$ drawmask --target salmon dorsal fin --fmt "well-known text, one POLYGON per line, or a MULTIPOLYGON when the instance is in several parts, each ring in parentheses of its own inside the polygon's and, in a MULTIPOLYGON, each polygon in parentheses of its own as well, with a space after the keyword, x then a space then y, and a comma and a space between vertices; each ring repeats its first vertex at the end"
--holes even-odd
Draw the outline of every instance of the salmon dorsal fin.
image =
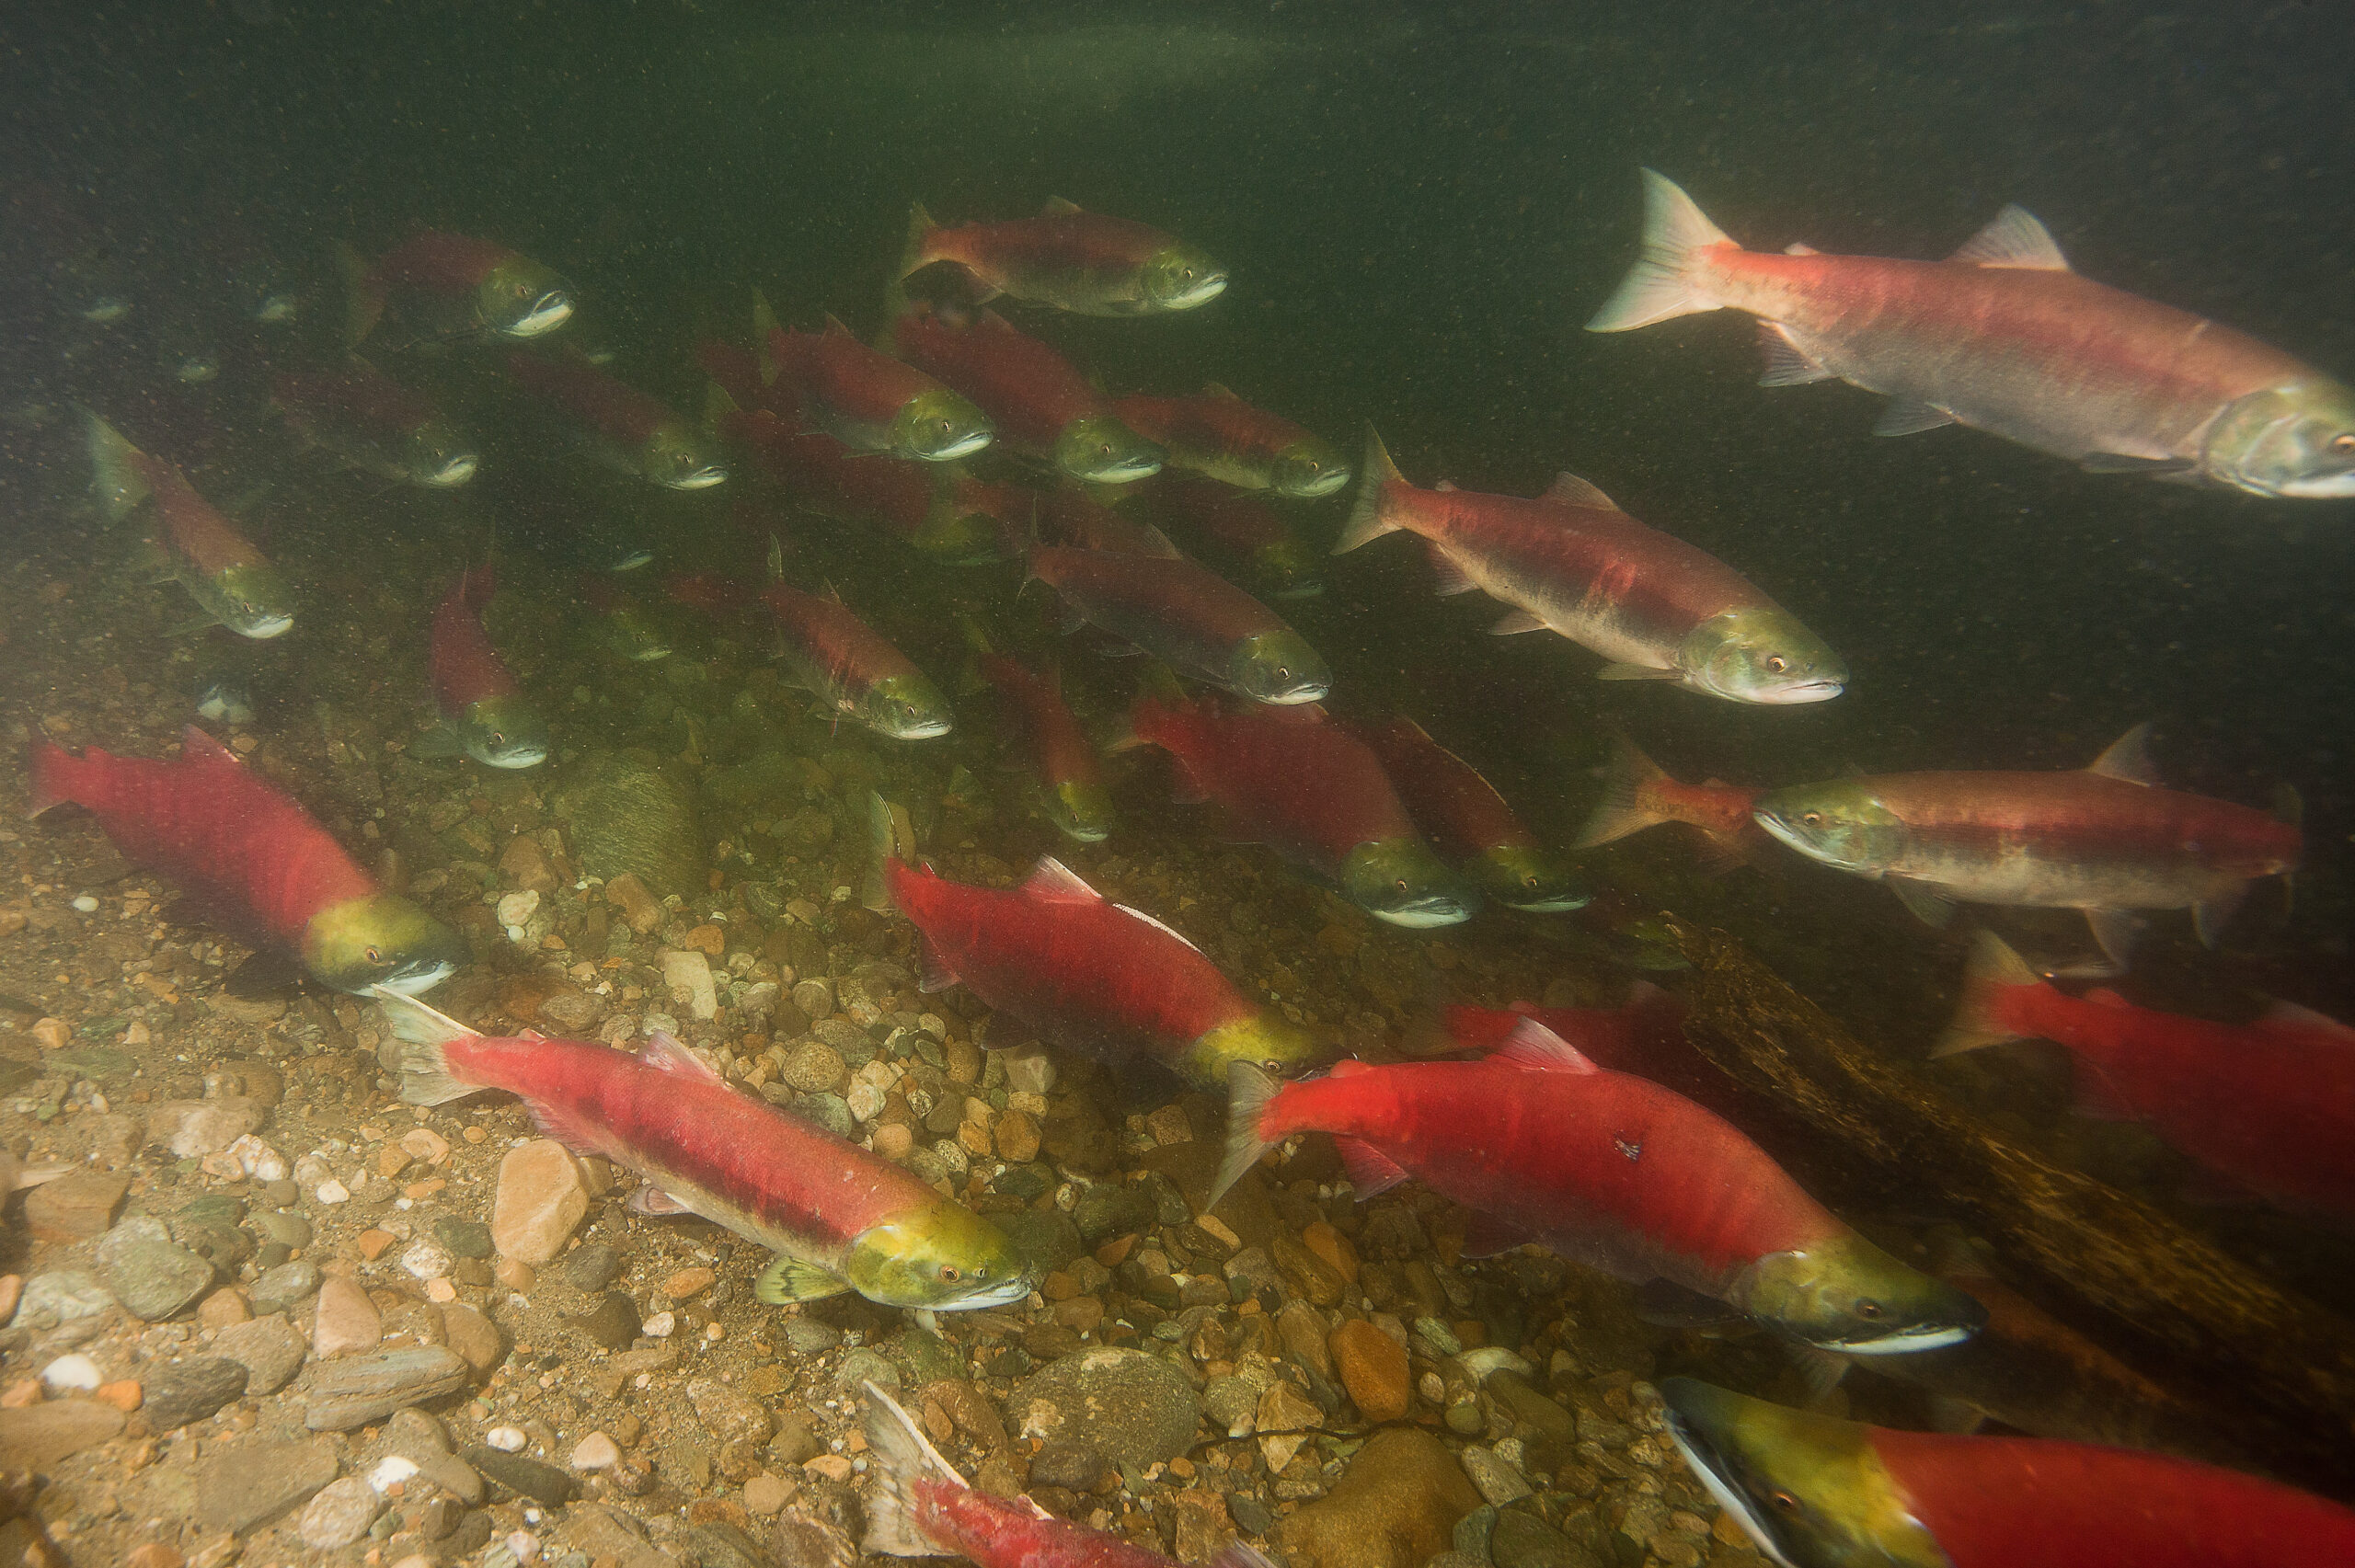
POLYGON ((994 310, 984 309, 980 312, 976 325, 982 329, 1008 336, 1017 336, 1017 329, 1003 315, 994 310))
POLYGON ((1084 210, 1075 203, 1058 196, 1050 196, 1041 208, 1042 215, 1062 215, 1080 212, 1084 210))
POLYGON ((1799 242, 1794 242, 1785 247, 1784 254, 1795 257, 1807 257, 1821 254, 1817 248, 1799 242))
POLYGON ((2146 722, 2129 730, 2095 760, 2085 770, 2090 773, 2146 787, 2155 786, 2159 782, 2157 771, 2148 753, 2150 725, 2146 722))
POLYGON ((1541 498, 1555 504, 1615 511, 1622 510, 1608 496, 1593 484, 1569 473, 1558 473, 1554 483, 1541 498))
POLYGON ((1436 482, 1433 487, 1435 491, 1442 493, 1454 493, 1459 487, 1452 481, 1443 478, 1436 482))
POLYGON ((1238 395, 1223 383, 1212 381, 1205 383, 1203 395, 1209 398, 1224 401, 1241 401, 1238 395))
POLYGON ((666 1032, 657 1030, 638 1051, 639 1060, 646 1066, 686 1079, 716 1083, 723 1082, 719 1074, 666 1032))
POLYGON ((855 337, 845 324, 832 313, 824 313, 821 329, 822 336, 831 337, 838 337, 850 338, 855 337))
POLYGON ((1592 1075, 1600 1070, 1594 1063, 1562 1038, 1534 1020, 1523 1018, 1505 1038, 1502 1044, 1490 1055, 1489 1059, 1535 1070, 1592 1075))
POLYGON ((1197 953, 1201 952, 1191 941, 1163 921, 1131 906, 1116 904, 1115 909, 1120 912, 1140 921, 1197 953))
POLYGON ((1983 267, 2068 271, 2070 266, 2043 223, 2018 205, 2006 205, 1989 224, 1948 258, 1950 261, 1983 267))
POLYGON ((1025 897, 1038 902, 1055 904, 1092 904, 1103 901, 1100 895, 1074 873, 1050 855, 1040 859, 1031 874, 1021 886, 1020 890, 1025 897))
POLYGON ((2320 1035, 2355 1046, 2355 1028, 2313 1010, 2275 998, 2256 1022, 2257 1027, 2269 1032, 2320 1035))
POLYGON ((182 738, 184 761, 199 763, 239 765, 236 755, 208 732, 194 725, 184 726, 182 738))

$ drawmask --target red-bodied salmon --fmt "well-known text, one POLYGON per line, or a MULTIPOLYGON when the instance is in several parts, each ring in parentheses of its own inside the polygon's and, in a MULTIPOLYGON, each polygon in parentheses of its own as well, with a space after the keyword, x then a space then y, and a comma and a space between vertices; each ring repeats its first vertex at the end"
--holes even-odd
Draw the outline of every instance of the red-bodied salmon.
POLYGON ((1013 658, 983 647, 975 655, 975 673, 994 690, 1018 727, 1040 777, 1040 799, 1046 815, 1061 832, 1079 842, 1098 842, 1109 837, 1116 813, 1104 783, 1097 753, 1063 697, 1058 671, 1035 672, 1013 658))
POLYGON ((1527 912, 1562 912, 1583 908, 1593 897, 1585 876, 1541 842, 1493 785, 1467 762, 1441 745, 1409 717, 1396 715, 1384 723, 1352 725, 1352 731, 1371 748, 1416 823, 1441 855, 1457 866, 1484 898, 1527 912))
POLYGON ((1769 841, 1752 815, 1762 790, 1731 785, 1713 779, 1698 785, 1683 784, 1670 775, 1624 736, 1614 736, 1612 759, 1604 772, 1604 793, 1573 847, 1590 850, 1662 824, 1682 824, 1696 830, 1705 841, 1706 859, 1716 867, 1726 868, 1751 862, 1769 841))
POLYGON ((2142 1008, 2105 989, 2073 997, 2044 981, 1998 937, 1983 932, 1976 938, 1956 1016, 1932 1055, 1947 1056, 2023 1038, 2047 1039, 2065 1047, 2074 1060, 2078 1105, 2097 1117, 2144 1121, 2192 1159, 2234 1185, 2278 1203, 2355 1219, 2355 1028, 2286 1003, 2249 1024, 2228 1024, 2142 1008))
POLYGON ((488 566, 463 572, 432 617, 429 673, 440 727, 413 745, 412 754, 425 756, 465 754, 488 766, 515 771, 538 765, 548 755, 549 740, 546 723, 492 644, 482 617, 496 590, 494 569, 488 566))
POLYGON ((1325 592, 1319 554, 1278 511, 1255 497, 1212 481, 1163 475, 1147 492, 1147 502, 1168 532, 1183 539, 1206 559, 1237 573, 1278 600, 1314 597, 1325 592))
POLYGON ((351 466, 376 476, 437 489, 454 488, 472 478, 480 464, 477 452, 428 400, 400 384, 355 355, 330 371, 280 372, 272 382, 272 402, 296 435, 351 466))
POLYGON ((1233 1062, 1248 1062, 1269 1075, 1303 1070, 1325 1054, 1308 1035, 1272 1009, 1248 1001, 1195 944, 1148 914, 1106 899, 1058 861, 1044 857, 1020 887, 1000 890, 947 880, 918 860, 906 814, 877 796, 869 800, 873 856, 864 892, 868 909, 905 916, 922 934, 923 989, 930 992, 961 982, 986 1002, 1020 1019, 1050 1043, 1113 1063, 1155 1062, 1198 1087, 1216 1088, 1233 1062))
POLYGON ((996 518, 971 496, 965 475, 927 464, 879 453, 856 453, 834 437, 818 430, 796 429, 789 420, 765 409, 740 410, 715 382, 711 423, 716 429, 780 486, 792 505, 851 526, 881 529, 933 559, 960 566, 994 559, 998 554, 1000 529, 996 518))
POLYGON ((1018 331, 994 312, 984 311, 971 324, 954 324, 939 312, 919 307, 899 316, 892 329, 892 348, 901 358, 971 400, 990 418, 999 446, 1082 481, 1112 485, 1135 482, 1160 470, 1164 452, 1125 426, 1112 412, 1109 400, 1056 349, 1018 331))
POLYGON ((773 578, 777 564, 773 555, 773 577, 760 597, 779 628, 783 659, 796 681, 836 715, 850 718, 874 733, 896 739, 933 738, 949 733, 953 723, 948 705, 935 685, 904 654, 859 619, 831 589, 823 595, 802 591, 773 578))
POLYGON ((1592 484, 1565 473, 1543 498, 1527 499, 1465 491, 1445 484, 1427 491, 1405 481, 1376 434, 1370 429, 1361 492, 1335 553, 1344 553, 1387 533, 1407 529, 1425 538, 1441 596, 1477 589, 1513 608, 1491 629, 1499 635, 1549 629, 1604 657, 1603 680, 1660 681, 1737 702, 1774 704, 1814 703, 1838 696, 1848 677, 1844 662, 1793 616, 1717 558, 1634 520, 1592 484))
POLYGON ((1130 428, 1166 449, 1169 464, 1245 490, 1268 490, 1291 498, 1313 498, 1331 494, 1347 485, 1352 472, 1341 452, 1292 421, 1250 405, 1223 384, 1212 382, 1198 397, 1127 396, 1115 401, 1112 411, 1130 428))
POLYGON ((667 488, 695 491, 718 485, 727 478, 727 468, 711 452, 704 436, 661 402, 626 385, 584 358, 516 350, 507 357, 510 377, 560 414, 569 430, 598 463, 667 488))
POLYGON ((1373 1066, 1346 1059, 1323 1079, 1283 1084, 1246 1061, 1232 1067, 1228 1148, 1212 1202, 1273 1146, 1302 1131, 1333 1134, 1361 1200, 1412 1177, 1474 1211, 1465 1253, 1481 1256, 1533 1242, 1639 1285, 1656 1281, 1706 1299, 1804 1344, 1853 1355, 1901 1354, 1963 1341, 1983 1322, 1983 1310, 1970 1296, 1901 1264, 1822 1207, 1735 1126, 1651 1080, 1604 1070, 1534 1022, 1527 1020, 1486 1060, 1373 1066))
POLYGON ((899 274, 902 280, 925 267, 945 261, 959 267, 978 286, 982 303, 999 294, 1078 315, 1125 316, 1181 311, 1203 304, 1224 291, 1227 271, 1201 251, 1143 223, 1084 211, 1069 201, 1052 198, 1037 217, 948 228, 936 225, 920 204, 913 207, 899 274))
POLYGON ((1261 704, 1284 705, 1316 703, 1330 690, 1330 668, 1299 634, 1260 602, 1198 564, 1178 558, 1041 545, 1027 555, 1028 576, 1054 589, 1071 628, 1084 622, 1128 641, 1183 674, 1261 704))
POLYGON ((1127 516, 1068 485, 1051 489, 1031 492, 1036 540, 1040 544, 1115 554, 1177 559, 1181 553, 1157 527, 1127 516))
POLYGON ((543 1129, 579 1153, 603 1156, 646 1179, 634 1206, 646 1213, 692 1212, 778 1254, 753 1282, 754 1299, 774 1306, 853 1292, 887 1306, 936 1310, 972 1310, 1019 1302, 1032 1288, 1031 1271, 1011 1242, 990 1222, 935 1191, 917 1176, 810 1121, 738 1091, 669 1035, 657 1032, 636 1055, 591 1041, 486 1036, 409 998, 387 997, 385 1011, 401 1042, 401 1096, 408 1104, 435 1106, 494 1089, 521 1096, 543 1129))
POLYGON ((162 577, 178 581, 206 615, 201 624, 217 623, 244 636, 261 640, 282 635, 293 625, 293 592, 281 573, 194 488, 176 465, 141 451, 95 413, 83 409, 99 506, 110 521, 121 519, 153 499, 153 539, 162 577))
POLYGON ((1616 332, 1693 313, 1732 307, 1758 318, 1767 361, 1762 385, 1793 385, 1836 378, 1890 398, 1875 432, 1898 436, 1958 422, 2100 471, 2137 473, 2281 498, 2355 497, 2355 389, 2271 347, 2207 319, 2095 282, 2073 271, 2042 223, 2011 205, 1948 259, 1933 262, 1822 254, 1800 245, 1781 255, 1744 250, 1716 227, 1680 188, 1647 169, 1643 256, 1589 329, 1616 332))
POLYGON ((69 801, 90 810, 123 856, 154 871, 187 896, 190 912, 252 946, 293 956, 312 977, 337 990, 362 994, 376 987, 419 992, 441 982, 471 956, 460 934, 406 898, 384 891, 298 803, 258 779, 207 732, 190 727, 177 762, 118 757, 93 747, 77 759, 50 743, 36 745, 29 762, 29 816, 69 801))
POLYGON ((1315 708, 1224 710, 1201 701, 1167 704, 1147 697, 1133 705, 1130 727, 1134 742, 1159 747, 1174 760, 1180 800, 1215 802, 1237 836, 1259 842, 1338 887, 1350 900, 1383 921, 1416 929, 1466 921, 1476 907, 1476 895, 1424 840, 1371 749, 1315 708))
POLYGON ((1774 1562, 1789 1568, 2339 1568, 2355 1559, 2355 1512, 2275 1482, 2174 1457, 2043 1438, 1917 1433, 1871 1426, 1771 1404, 1683 1377, 1660 1382, 1671 1436, 1695 1473, 1774 1562))
POLYGON ((972 402, 919 370, 864 343, 830 314, 819 333, 795 333, 771 325, 764 337, 764 379, 798 405, 805 420, 854 451, 928 462, 950 461, 978 452, 991 443, 995 432, 989 419, 972 402))
MULTIPOLYGON (((877 1483, 867 1503, 862 1549, 870 1554, 961 1558, 982 1568, 1179 1568, 1175 1560, 1107 1531, 1093 1529, 1054 1517, 1026 1496, 1005 1498, 971 1487, 925 1436, 909 1413, 872 1381, 862 1383, 868 1405, 863 1424, 877 1483)), ((1267 1558, 1238 1539, 1211 1560, 1211 1568, 1274 1568, 1267 1558)))
POLYGON ((563 326, 574 311, 573 288, 551 269, 494 243, 440 230, 415 235, 371 264, 347 245, 338 247, 347 290, 346 347, 356 347, 371 335, 389 307, 416 341, 430 342, 486 336, 529 340, 563 326))
POLYGON ((2290 874, 2300 862, 2302 839, 2296 824, 2247 807, 2159 787, 2147 751, 2148 725, 2131 730, 2082 773, 1940 772, 1851 778, 1773 791, 1757 800, 1753 818, 1767 832, 1813 861, 1887 884, 1919 917, 1942 925, 1956 901, 2080 910, 2108 958, 2122 967, 2137 933, 2131 910, 2191 909, 2200 939, 2212 947, 2254 879, 2290 874))

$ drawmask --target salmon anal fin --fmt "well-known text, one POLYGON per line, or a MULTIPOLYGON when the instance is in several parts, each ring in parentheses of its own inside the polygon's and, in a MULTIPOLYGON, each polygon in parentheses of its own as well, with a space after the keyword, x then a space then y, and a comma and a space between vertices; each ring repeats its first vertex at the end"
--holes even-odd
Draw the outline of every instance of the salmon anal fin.
POLYGON ((640 1185, 626 1202, 626 1207, 634 1212, 653 1217, 664 1217, 694 1213, 690 1207, 667 1191, 650 1183, 640 1185))
POLYGON ((1834 373, 1800 349, 1780 324, 1760 321, 1760 344, 1764 359, 1764 368, 1757 384, 1763 387, 1777 387, 1812 383, 1832 378, 1834 373))
POLYGON ((1495 635, 1510 635, 1547 629, 1545 621, 1526 609, 1513 609, 1491 626, 1490 633, 1495 635))
POLYGON ((556 1140, 576 1154, 591 1154, 603 1152, 587 1127, 550 1104, 527 1098, 524 1103, 535 1126, 544 1135, 556 1140))
POLYGON ((1507 1253, 1531 1242, 1534 1239, 1520 1227, 1489 1213, 1475 1210, 1468 1216, 1461 1255, 1469 1258, 1485 1258, 1507 1253))
POLYGON ((1409 1173, 1388 1156, 1363 1139, 1338 1135, 1334 1139, 1360 1202, 1365 1201, 1407 1181, 1409 1173))
POLYGON ((1982 267, 2070 271, 2069 263, 2041 222, 2017 205, 2006 205, 1989 223, 1948 258, 1948 261, 1982 267))
POLYGON ((2097 943, 2119 973, 2127 969, 2132 949, 2140 934, 2142 921, 2129 911, 2091 908, 2083 911, 2097 943))
POLYGON ((1434 591, 1437 596, 1449 597, 1475 590, 1477 585, 1444 547, 1435 542, 1427 547, 1427 558, 1435 580, 1434 591))
POLYGON ((921 973, 918 990, 925 994, 933 994, 959 983, 959 977, 938 955, 936 945, 928 940, 921 941, 921 973))
POLYGON ((1955 423, 1953 416, 1945 410, 1920 399, 1901 396, 1892 399, 1874 425, 1872 434, 1883 437, 1895 437, 1922 432, 1955 423))

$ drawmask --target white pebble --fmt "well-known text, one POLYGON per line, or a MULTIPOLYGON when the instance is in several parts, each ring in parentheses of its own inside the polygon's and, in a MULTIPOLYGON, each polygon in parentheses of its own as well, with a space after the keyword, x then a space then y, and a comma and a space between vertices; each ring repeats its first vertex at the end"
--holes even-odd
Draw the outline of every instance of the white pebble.
POLYGON ((87 1356, 70 1354, 54 1359, 41 1370, 41 1381, 52 1391, 96 1390, 105 1380, 99 1369, 87 1356))
POLYGON ((526 1531, 518 1530, 510 1533, 505 1539, 505 1544, 518 1564, 528 1564, 536 1561, 540 1553, 540 1544, 537 1538, 526 1531))
POLYGON ((586 1471, 609 1468, 620 1459, 619 1447, 612 1437, 602 1432, 592 1432, 577 1444, 570 1457, 570 1463, 574 1469, 586 1471))
POLYGON ((331 1178, 319 1185, 315 1194, 318 1201, 326 1205, 339 1205, 349 1200, 351 1196, 350 1192, 340 1181, 331 1178))
POLYGON ((77 897, 72 900, 72 908, 82 913, 96 913, 100 907, 98 899, 93 896, 86 894, 77 897))
POLYGON ((281 1154, 254 1134, 247 1133, 235 1139, 224 1152, 235 1158, 243 1173, 256 1180, 267 1182, 283 1179, 288 1174, 288 1166, 281 1154))
POLYGON ((380 1494, 386 1493, 394 1485, 405 1481, 418 1472, 419 1467, 412 1461, 398 1455, 389 1455, 383 1459, 368 1473, 367 1480, 371 1487, 380 1494))
POLYGON ((538 910, 541 901, 539 893, 530 889, 506 894, 497 902, 496 914, 500 923, 512 931, 524 925, 538 910))
POLYGON ((657 1338, 666 1338, 673 1333, 676 1326, 676 1317, 672 1311, 667 1310, 651 1315, 642 1322, 642 1332, 648 1336, 657 1338))
POLYGON ((516 1427, 502 1425, 492 1429, 487 1434, 485 1441, 492 1448, 504 1452, 518 1452, 525 1447, 527 1439, 525 1434, 516 1427))
POLYGON ((400 1258, 401 1266, 415 1277, 428 1281, 447 1277, 455 1266, 453 1257, 443 1247, 430 1240, 419 1240, 404 1251, 400 1258))

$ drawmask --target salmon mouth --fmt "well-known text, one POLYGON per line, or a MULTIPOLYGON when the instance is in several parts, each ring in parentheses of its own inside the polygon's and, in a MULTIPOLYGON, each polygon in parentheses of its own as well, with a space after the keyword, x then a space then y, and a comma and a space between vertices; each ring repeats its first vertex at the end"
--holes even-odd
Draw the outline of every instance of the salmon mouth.
POLYGON ((453 488, 466 483, 478 469, 478 458, 471 452, 452 457, 428 475, 424 482, 428 486, 437 488, 453 488))
POLYGON ((1762 705, 1796 705, 1828 701, 1841 695, 1844 690, 1844 681, 1819 679, 1760 691, 1751 700, 1762 705))
POLYGON ((415 996, 433 989, 455 972, 457 964, 443 958, 421 958, 399 967, 374 983, 378 988, 405 996, 415 996))
POLYGON ((667 487, 684 491, 693 491, 715 486, 724 482, 728 476, 728 471, 723 464, 713 464, 703 465, 681 477, 666 481, 667 487))
POLYGON ((517 338, 529 338, 543 335, 562 326, 573 313, 574 306, 569 293, 561 290, 551 290, 542 294, 526 313, 504 332, 506 336, 517 338))
POLYGON ((1037 1284, 1028 1275, 1025 1274, 983 1290, 936 1305, 931 1310, 942 1311, 975 1310, 1010 1305, 1026 1299, 1037 1284))
POLYGON ((987 429, 979 429, 963 434, 937 447, 924 452, 921 455, 925 461, 935 462, 953 461, 987 448, 994 441, 994 432, 987 429))

